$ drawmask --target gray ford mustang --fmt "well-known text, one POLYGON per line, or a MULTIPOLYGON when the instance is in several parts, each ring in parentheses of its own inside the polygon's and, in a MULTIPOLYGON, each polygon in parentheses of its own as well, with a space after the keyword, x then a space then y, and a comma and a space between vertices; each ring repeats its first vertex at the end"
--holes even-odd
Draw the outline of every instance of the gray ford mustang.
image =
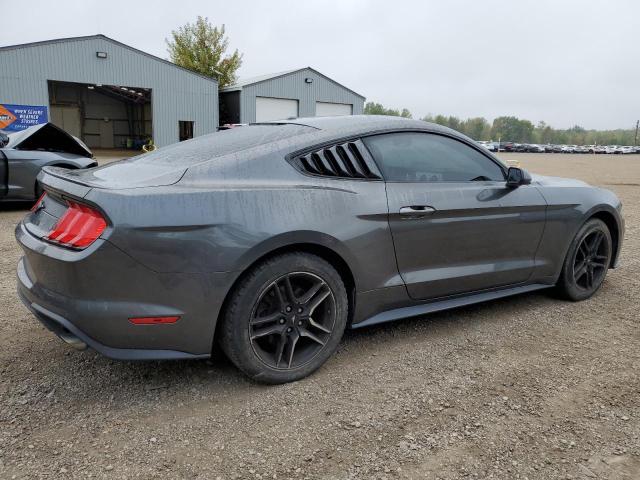
POLYGON ((284 122, 252 125, 204 136, 104 167, 71 171, 47 166, 39 178, 47 194, 16 228, 17 239, 25 253, 17 268, 19 295, 39 320, 60 337, 78 348, 91 347, 106 356, 119 359, 169 359, 209 357, 216 341, 235 365, 254 379, 275 384, 300 379, 320 367, 335 350, 345 330, 551 287, 570 300, 584 300, 600 289, 608 269, 616 266, 624 231, 621 203, 612 192, 574 180, 530 175, 520 168, 508 168, 489 152, 452 130, 424 122, 388 117, 356 116, 298 119, 284 122))
POLYGON ((46 123, 33 126, 21 131, 8 134, 0 133, 0 200, 36 200, 42 193, 41 185, 36 179, 42 168, 46 166, 57 166, 72 169, 89 168, 97 165, 89 148, 80 140, 51 123, 46 123))

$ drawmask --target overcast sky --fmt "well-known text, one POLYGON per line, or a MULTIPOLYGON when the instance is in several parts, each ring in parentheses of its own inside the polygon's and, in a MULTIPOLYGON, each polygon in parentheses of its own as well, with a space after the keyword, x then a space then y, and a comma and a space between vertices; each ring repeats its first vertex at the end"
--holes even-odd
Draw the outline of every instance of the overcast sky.
POLYGON ((3 6, 0 46, 57 38, 101 33, 162 58, 167 58, 165 40, 176 27, 205 15, 215 24, 225 23, 232 47, 245 54, 240 76, 252 76, 306 66, 310 66, 372 100, 393 108, 408 108, 416 118, 437 113, 462 117, 513 115, 535 121, 543 120, 555 127, 568 127, 578 124, 586 128, 632 128, 640 115, 640 0, 415 0, 324 0, 213 1, 29 0, 20 6, 14 2, 3 6))

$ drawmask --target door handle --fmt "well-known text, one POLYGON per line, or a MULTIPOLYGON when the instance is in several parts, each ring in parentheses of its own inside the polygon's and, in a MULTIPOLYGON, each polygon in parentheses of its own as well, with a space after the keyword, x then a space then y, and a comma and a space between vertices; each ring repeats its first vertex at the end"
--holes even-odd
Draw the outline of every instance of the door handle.
POLYGON ((415 205, 409 206, 401 207, 399 211, 400 216, 408 219, 411 218, 422 218, 436 211, 434 207, 423 205, 415 205))

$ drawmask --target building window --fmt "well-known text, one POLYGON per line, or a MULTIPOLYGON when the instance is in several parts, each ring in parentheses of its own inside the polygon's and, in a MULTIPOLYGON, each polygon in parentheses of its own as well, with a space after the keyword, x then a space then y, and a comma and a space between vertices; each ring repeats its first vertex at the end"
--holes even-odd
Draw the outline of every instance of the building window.
POLYGON ((179 141, 183 141, 188 140, 193 138, 194 125, 194 121, 179 121, 179 141))

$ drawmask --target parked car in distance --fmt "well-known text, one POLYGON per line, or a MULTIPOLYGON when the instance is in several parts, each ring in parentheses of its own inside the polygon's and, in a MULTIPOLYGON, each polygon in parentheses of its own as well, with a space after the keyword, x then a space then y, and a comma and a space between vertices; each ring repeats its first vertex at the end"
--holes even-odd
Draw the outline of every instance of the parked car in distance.
POLYGON ((36 177, 44 166, 54 166, 71 169, 83 169, 97 166, 97 162, 93 158, 91 150, 80 140, 51 123, 46 123, 33 126, 21 131, 2 135, 0 142, 0 201, 7 200, 24 200, 33 201, 41 195, 42 191, 36 177))
POLYGON ((545 150, 545 146, 536 144, 529 144, 527 150, 528 152, 537 153, 545 153, 546 149, 545 150))
POLYGON ((514 150, 514 143, 512 142, 500 142, 499 145, 499 151, 509 152, 514 150))
POLYGON ((489 151, 493 152, 497 152, 498 150, 498 146, 497 142, 489 141, 478 141, 477 143, 488 150, 489 151))
POLYGON ((573 153, 580 153, 584 154, 585 153, 589 153, 589 151, 588 147, 584 146, 574 146, 573 153))
POLYGON ((239 369, 260 382, 279 383, 297 380, 315 371, 334 353, 346 328, 357 328, 551 287, 570 301, 589 299, 601 286, 609 268, 615 268, 625 231, 620 202, 613 192, 576 180, 532 175, 519 168, 509 168, 474 141, 450 129, 418 120, 367 115, 305 118, 246 126, 206 135, 88 171, 45 167, 39 178, 46 194, 16 227, 16 238, 24 253, 17 267, 18 295, 41 322, 67 342, 80 349, 88 347, 116 359, 181 359, 210 357, 215 341, 239 369))

